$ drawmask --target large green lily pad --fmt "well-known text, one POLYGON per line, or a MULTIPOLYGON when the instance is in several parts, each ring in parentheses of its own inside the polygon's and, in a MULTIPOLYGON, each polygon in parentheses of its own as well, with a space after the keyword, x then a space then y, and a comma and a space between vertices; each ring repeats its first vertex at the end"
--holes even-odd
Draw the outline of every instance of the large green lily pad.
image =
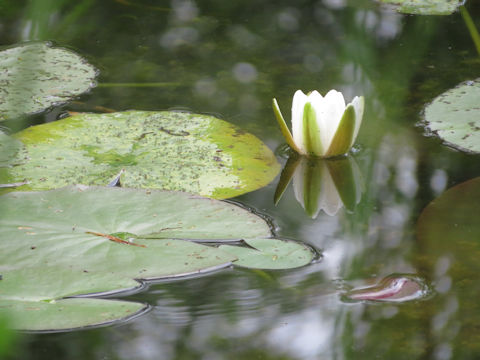
POLYGON ((464 0, 379 0, 384 3, 397 5, 397 11, 407 14, 428 15, 447 15, 451 14, 457 10, 464 2, 464 0))
POLYGON ((121 170, 125 170, 120 181, 123 187, 142 188, 152 188, 183 191, 216 198, 226 198, 236 196, 265 186, 278 174, 280 167, 274 155, 263 142, 254 136, 229 123, 210 116, 179 112, 160 112, 129 111, 109 114, 80 114, 58 121, 28 128, 17 134, 16 138, 24 143, 28 155, 25 164, 10 169, 10 182, 29 181, 21 190, 41 190, 57 188, 72 184, 101 185, 108 184, 121 170))
POLYGON ((14 192, 0 196, 0 275, 0 312, 11 310, 18 319, 17 328, 40 330, 59 330, 113 321, 133 314, 145 307, 140 304, 126 306, 121 303, 112 304, 112 312, 106 314, 99 310, 100 318, 82 319, 82 315, 92 303, 85 299, 81 302, 65 302, 64 298, 87 294, 109 293, 141 287, 137 279, 155 279, 196 274, 227 266, 237 258, 215 247, 202 245, 185 239, 220 242, 272 236, 269 226, 262 218, 242 208, 232 204, 176 192, 76 186, 44 192, 14 192), (37 309, 32 317, 24 316, 25 308, 37 309), (57 316, 61 309, 71 315, 65 317, 57 316), (129 244, 119 243, 119 239, 129 244))
POLYGON ((49 43, 28 43, 23 45, 9 48, 0 52, 0 120, 13 119, 23 114, 28 114, 43 111, 51 106, 63 103, 85 92, 95 85, 94 80, 97 74, 97 70, 84 59, 70 50, 52 47, 49 43))
POLYGON ((444 140, 448 144, 463 151, 480 153, 480 79, 476 79, 478 80, 465 82, 454 88, 449 90, 435 98, 432 103, 427 106, 425 110, 425 118, 426 126, 435 134, 444 140))
POLYGON ((477 216, 480 212, 480 177, 478 177, 455 186, 444 193, 438 198, 431 202, 423 211, 418 221, 417 227, 417 231, 419 239, 431 245, 438 252, 450 253, 453 255, 458 254, 458 261, 464 265, 471 261, 471 269, 480 269, 478 262, 478 256, 480 256, 480 223, 477 216))
POLYGON ((314 259, 314 252, 304 244, 292 241, 273 239, 252 239, 244 241, 251 247, 245 247, 226 245, 220 246, 220 249, 239 258, 233 263, 237 266, 260 269, 287 269, 299 267, 309 264, 314 259))
POLYGON ((480 224, 479 220, 480 206, 480 176, 450 188, 427 206, 420 215, 417 225, 417 243, 421 245, 421 253, 418 257, 423 269, 429 272, 428 276, 434 280, 437 292, 435 302, 429 308, 429 313, 440 314, 455 298, 455 322, 461 325, 455 335, 450 339, 450 343, 456 354, 456 358, 462 359, 470 357, 473 349, 474 353, 478 353, 480 348, 478 341, 478 325, 480 321, 480 304, 478 300, 478 294, 480 289, 478 278, 480 271, 480 224))

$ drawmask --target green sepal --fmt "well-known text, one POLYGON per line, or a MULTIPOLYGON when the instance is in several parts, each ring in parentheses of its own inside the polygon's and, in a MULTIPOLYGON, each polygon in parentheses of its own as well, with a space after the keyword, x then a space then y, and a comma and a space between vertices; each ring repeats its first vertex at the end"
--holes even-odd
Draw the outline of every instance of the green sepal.
POLYGON ((333 181, 344 206, 348 211, 352 212, 356 208, 357 194, 357 185, 356 181, 360 181, 360 179, 356 179, 353 169, 352 161, 349 156, 344 158, 334 159, 326 161, 326 163, 333 181))
POLYGON ((303 128, 302 126, 303 133, 303 137, 305 149, 308 155, 320 156, 323 152, 323 147, 320 139, 319 132, 319 128, 316 119, 316 115, 315 110, 310 102, 307 102, 304 107, 303 118, 303 128))
POLYGON ((304 171, 303 198, 305 212, 312 218, 314 218, 318 211, 319 201, 320 196, 322 187, 321 184, 323 180, 322 172, 326 170, 319 160, 313 159, 307 159, 306 164, 303 170, 304 171))
POLYGON ((331 157, 341 155, 347 153, 352 145, 355 128, 355 123, 356 119, 354 106, 350 103, 346 108, 338 127, 327 152, 326 151, 325 157, 331 157))
POLYGON ((280 178, 275 191, 274 198, 274 204, 277 205, 284 193, 289 184, 298 165, 301 160, 301 155, 294 154, 288 158, 287 162, 284 167, 281 173, 280 178))
POLYGON ((295 151, 300 154, 303 152, 297 147, 295 143, 292 135, 284 119, 277 102, 275 98, 272 101, 272 105, 275 116, 280 127, 280 129, 288 145, 295 151))

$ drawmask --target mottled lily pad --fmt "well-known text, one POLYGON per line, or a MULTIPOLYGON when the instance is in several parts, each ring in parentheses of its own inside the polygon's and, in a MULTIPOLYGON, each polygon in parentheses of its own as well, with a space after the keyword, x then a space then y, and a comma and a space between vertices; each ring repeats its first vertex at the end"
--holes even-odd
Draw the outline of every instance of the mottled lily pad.
POLYGON ((25 114, 40 112, 52 106, 63 103, 87 91, 95 85, 94 80, 98 71, 84 59, 70 50, 52 47, 49 43, 28 43, 23 45, 9 48, 0 52, 0 120, 13 119, 25 114))
POLYGON ((428 129, 441 138, 449 145, 463 151, 479 153, 480 151, 480 79, 476 79, 478 80, 465 82, 454 88, 449 90, 435 98, 432 103, 427 106, 425 110, 425 122, 428 129))
POLYGON ((122 291, 141 287, 138 279, 157 279, 197 274, 227 266, 236 260, 236 256, 218 248, 199 244, 185 239, 222 242, 258 237, 265 238, 272 236, 269 226, 262 218, 242 208, 232 204, 176 192, 76 186, 44 192, 11 192, 0 197, 0 275, 0 312, 10 310, 20 319, 16 328, 35 330, 59 330, 97 324, 131 316, 145 306, 136 304, 125 306, 120 303, 112 304, 112 313, 105 314, 99 310, 100 318, 81 319, 81 313, 88 312, 87 308, 93 304, 87 301, 73 304, 62 300, 66 297, 122 291), (78 315, 63 318, 57 314, 65 305, 69 315, 76 311, 78 303, 78 315), (26 308, 33 308, 35 316, 29 317, 23 313, 26 308), (43 326, 39 316, 45 316, 43 326))
POLYGON ((72 184, 107 185, 124 169, 120 182, 124 187, 139 188, 148 188, 183 191, 216 198, 226 198, 236 196, 265 186, 278 174, 280 167, 274 155, 263 142, 254 136, 229 123, 210 116, 179 112, 158 112, 129 111, 109 114, 80 114, 58 121, 28 128, 15 136, 25 144, 29 159, 25 164, 10 169, 11 183, 26 179, 30 182, 21 190, 45 190, 72 184))
POLYGON ((447 15, 451 14, 457 10, 464 2, 464 0, 379 0, 382 2, 388 4, 392 4, 397 6, 397 11, 403 13, 407 14, 428 15, 447 15))
POLYGON ((233 263, 237 266, 260 269, 286 269, 300 267, 308 264, 314 259, 314 254, 312 250, 304 244, 292 241, 273 239, 252 239, 244 241, 251 247, 246 247, 226 245, 220 246, 220 249, 239 258, 233 263))

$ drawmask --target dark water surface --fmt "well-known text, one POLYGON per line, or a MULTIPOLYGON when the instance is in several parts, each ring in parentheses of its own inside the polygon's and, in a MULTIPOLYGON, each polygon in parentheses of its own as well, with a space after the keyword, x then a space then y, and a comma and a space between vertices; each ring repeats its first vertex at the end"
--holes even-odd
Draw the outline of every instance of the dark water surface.
MULTIPOLYGON (((424 136, 424 129, 418 126, 423 106, 439 94, 461 82, 480 77, 480 58, 459 12, 449 16, 404 16, 371 0, 275 1, 174 0, 170 1, 125 0, 81 1, 57 0, 0 0, 0 46, 31 40, 48 40, 82 54, 100 70, 99 86, 73 103, 31 118, 31 124, 53 121, 66 110, 94 111, 100 108, 149 110, 182 109, 216 115, 257 135, 286 163, 281 147, 283 140, 269 105, 275 96, 288 119, 294 90, 341 90, 349 101, 356 95, 365 95, 366 110, 354 157, 362 177, 358 181, 363 191, 355 207, 347 211, 345 207, 326 212, 321 208, 313 219, 303 211, 291 184, 276 207, 273 202, 277 179, 265 188, 233 199, 271 217, 277 236, 304 241, 319 250, 322 256, 310 266, 288 271, 263 271, 234 268, 197 278, 163 282, 151 285, 148 290, 126 298, 151 304, 151 311, 126 323, 103 328, 55 334, 25 334, 11 359, 392 359, 480 359, 480 279, 480 231, 476 223, 478 205, 459 206, 467 202, 480 204, 478 185, 460 188, 473 195, 448 202, 419 217, 429 203, 450 189, 480 175, 479 156, 462 153, 443 145, 437 138, 424 136), (436 229, 448 222, 451 214, 455 236, 436 229), (359 292, 351 289, 373 287, 359 292)), ((469 0, 466 7, 479 28, 480 2, 469 0)))

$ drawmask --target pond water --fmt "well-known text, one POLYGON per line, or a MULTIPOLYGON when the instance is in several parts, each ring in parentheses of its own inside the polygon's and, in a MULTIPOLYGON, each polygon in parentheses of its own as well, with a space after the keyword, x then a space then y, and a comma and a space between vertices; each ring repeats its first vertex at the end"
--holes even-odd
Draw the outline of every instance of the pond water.
MULTIPOLYGON (((355 95, 365 95, 366 103, 364 120, 353 154, 359 174, 354 178, 360 190, 351 206, 315 208, 307 213, 297 199, 295 183, 289 185, 275 206, 274 199, 279 176, 265 188, 231 199, 270 218, 277 237, 303 241, 317 250, 320 256, 310 265, 292 270, 270 271, 230 268, 199 277, 158 282, 139 293, 123 297, 151 305, 150 311, 125 323, 100 328, 61 333, 28 333, 22 335, 11 359, 433 359, 476 359, 480 357, 480 306, 478 301, 480 261, 480 231, 478 226, 480 157, 450 148, 419 126, 424 106, 440 94, 466 80, 475 80, 480 72, 480 57, 460 12, 447 16, 404 16, 371 0, 275 1, 194 1, 66 0, 22 1, 4 0, 0 2, 0 45, 9 45, 28 40, 51 40, 57 45, 75 50, 99 69, 98 86, 75 101, 30 118, 22 124, 7 121, 2 124, 16 131, 33 124, 54 121, 68 111, 137 110, 177 109, 216 115, 254 134, 274 150, 282 166, 287 160, 284 142, 271 109, 271 99, 275 96, 287 118, 294 91, 318 89, 322 94, 333 88, 342 91, 349 102, 355 95)), ((466 8, 479 28, 480 3, 468 0, 466 8)))

